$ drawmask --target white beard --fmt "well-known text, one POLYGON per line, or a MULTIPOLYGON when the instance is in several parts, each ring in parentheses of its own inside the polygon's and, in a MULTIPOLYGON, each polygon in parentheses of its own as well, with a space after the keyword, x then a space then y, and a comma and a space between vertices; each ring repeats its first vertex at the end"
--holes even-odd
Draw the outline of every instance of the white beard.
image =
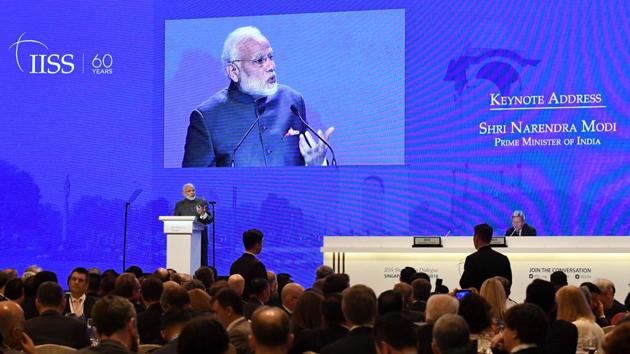
POLYGON ((243 71, 241 71, 240 79, 239 84, 240 90, 245 93, 254 96, 272 96, 277 92, 278 88, 278 83, 277 79, 273 84, 269 84, 265 81, 261 81, 252 79, 243 71))

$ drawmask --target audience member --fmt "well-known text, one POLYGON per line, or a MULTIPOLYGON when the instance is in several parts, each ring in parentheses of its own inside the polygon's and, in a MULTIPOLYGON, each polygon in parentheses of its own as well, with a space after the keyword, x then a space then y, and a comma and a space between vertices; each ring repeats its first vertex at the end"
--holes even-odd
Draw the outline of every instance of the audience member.
POLYGON ((498 334, 493 340, 493 348, 499 349, 508 353, 529 354, 544 354, 543 345, 546 337, 547 325, 547 319, 544 313, 539 307, 532 304, 520 304, 511 308, 506 312, 505 319, 505 327, 502 333, 498 334))
POLYGON ((300 284, 296 283, 289 283, 283 288, 281 296, 281 308, 290 318, 300 297, 304 292, 304 288, 300 284))
POLYGON ((559 289, 556 294, 557 312, 557 319, 573 323, 577 327, 578 333, 578 348, 585 348, 585 346, 590 345, 589 341, 593 341, 594 346, 601 352, 604 338, 604 331, 595 323, 593 314, 583 294, 579 288, 570 284, 559 289))
POLYGON ((496 276, 500 276, 504 277, 510 281, 512 280, 512 275, 510 263, 506 256, 492 249, 489 245, 491 241, 493 233, 493 229, 487 224, 481 224, 474 227, 474 233, 473 242, 477 251, 466 258, 464 266, 464 272, 461 277, 460 283, 461 288, 468 288, 473 287, 479 290, 483 282, 487 279, 496 276))
MULTIPOLYGON (((88 273, 88 288, 86 292, 86 295, 90 297, 94 298, 95 302, 98 299, 101 279, 101 275, 99 274, 92 273, 88 273)), ((84 311, 85 314, 90 315, 90 311, 84 311)))
POLYGON ((111 275, 103 275, 99 284, 98 297, 103 297, 109 295, 113 295, 114 293, 115 287, 116 277, 115 277, 111 275))
POLYGON ((278 290, 278 286, 277 277, 274 271, 267 271, 267 279, 269 283, 270 287, 270 295, 271 293, 270 299, 268 303, 268 305, 278 307, 282 307, 281 295, 278 290))
POLYGON ((78 267, 73 269, 68 277, 67 282, 69 290, 69 294, 66 295, 64 300, 65 304, 64 309, 64 314, 71 314, 80 319, 85 320, 90 317, 91 309, 96 300, 96 298, 87 295, 87 292, 89 284, 89 274, 86 268, 78 267))
POLYGON ((9 300, 4 296, 5 287, 7 283, 9 280, 8 274, 4 271, 0 271, 0 301, 5 301, 9 300))
POLYGON ((123 273, 117 277, 115 282, 114 295, 116 295, 125 298, 131 302, 134 306, 136 313, 140 313, 144 310, 143 306, 139 303, 140 299, 141 289, 140 283, 137 277, 132 273, 123 273))
POLYGON ((316 270, 316 280, 323 279, 329 276, 330 275, 334 274, 334 270, 330 266, 324 265, 320 265, 316 270))
POLYGON ((134 275, 140 281, 144 278, 144 274, 142 270, 139 266, 135 265, 131 265, 133 266, 129 266, 125 271, 125 273, 130 273, 134 275))
POLYGON ((321 354, 340 354, 353 352, 367 354, 376 353, 372 329, 377 313, 377 300, 373 290, 365 285, 355 285, 343 291, 342 306, 343 313, 350 330, 346 336, 322 348, 321 354))
POLYGON ((237 292, 229 288, 225 288, 216 293, 212 300, 212 308, 218 319, 226 330, 229 336, 229 341, 236 349, 238 354, 243 354, 250 353, 251 349, 248 341, 248 337, 251 333, 251 325, 243 315, 243 306, 242 299, 237 292))
POLYGON ((168 312, 164 313, 161 319, 161 337, 166 344, 151 353, 154 354, 177 354, 178 338, 183 328, 192 318, 192 312, 187 309, 173 308, 168 312))
POLYGON ((163 292, 163 285, 160 279, 154 276, 151 276, 143 279, 141 287, 141 300, 145 309, 145 311, 138 313, 137 317, 138 319, 137 325, 141 343, 146 344, 163 344, 164 342, 161 335, 161 320, 163 312, 160 303, 160 299, 163 292))
POLYGON ((607 319, 605 314, 604 305, 602 301, 602 292, 598 286, 590 282, 585 282, 580 285, 580 287, 583 291, 586 290, 590 295, 590 300, 587 296, 587 302, 590 306, 593 313, 595 317, 596 323, 601 327, 605 327, 611 325, 611 321, 607 319))
POLYGON ((471 333, 470 337, 473 343, 477 344, 477 350, 482 352, 490 348, 492 338, 497 332, 493 325, 490 306, 484 298, 478 294, 472 293, 467 295, 462 299, 460 301, 458 313, 461 317, 465 319, 469 327, 471 333))
POLYGON ((298 338, 301 332, 306 329, 315 329, 321 327, 322 317, 321 305, 324 298, 321 295, 312 291, 306 291, 301 295, 297 301, 291 316, 290 319, 290 324, 291 332, 294 336, 294 338, 298 338))
POLYGON ((550 281, 554 287, 555 291, 559 290, 562 287, 568 285, 567 276, 563 271, 557 270, 559 271, 554 271, 550 276, 550 281))
POLYGON ((13 301, 21 305, 25 302, 25 289, 24 282, 19 278, 15 279, 9 280, 5 286, 4 293, 5 297, 9 300, 13 301))
POLYGON ((332 293, 340 293, 349 287, 349 275, 341 273, 336 273, 338 274, 333 274, 327 277, 326 278, 323 287, 323 291, 324 295, 332 293))
POLYGON ((32 266, 28 268, 39 270, 32 278, 33 280, 32 287, 30 285, 28 292, 25 285, 25 296, 24 300, 21 305, 24 311, 24 315, 27 320, 36 317, 38 314, 35 303, 35 299, 39 286, 45 282, 50 281, 58 283, 57 275, 54 272, 42 270, 37 266, 32 266))
POLYGON ((24 330, 24 316, 22 308, 16 303, 12 301, 4 301, 0 303, 0 343, 3 350, 4 354, 18 354, 23 352, 29 354, 35 354, 35 350, 33 342, 24 330))
POLYGON ((232 264, 230 268, 230 275, 239 274, 245 279, 245 286, 243 296, 244 299, 249 299, 249 295, 251 294, 251 283, 253 279, 260 278, 267 279, 267 271, 265 265, 256 257, 262 251, 263 239, 263 235, 261 231, 255 229, 251 229, 244 232, 242 237, 245 253, 232 264))
POLYGON ((496 279, 500 281, 504 289, 504 290, 506 297, 506 310, 512 307, 513 306, 518 304, 518 303, 510 298, 511 292, 511 282, 507 279, 505 277, 499 276, 495 276, 496 279))
POLYGON ((438 319, 435 323, 432 330, 432 341, 431 346, 433 354, 465 354, 470 352, 471 345, 470 342, 470 333, 468 325, 462 317, 455 314, 445 314, 438 319))
POLYGON ((430 295, 431 295, 431 283, 425 279, 415 279, 411 284, 413 290, 412 297, 412 302, 409 307, 410 310, 419 311, 424 312, 426 309, 426 305, 430 295))
POLYGON ((215 274, 211 267, 203 266, 201 267, 195 271, 194 275, 194 279, 201 281, 204 286, 206 290, 211 288, 209 287, 211 287, 215 280, 215 274))
POLYGON ((227 283, 228 287, 229 287, 234 290, 243 297, 243 295, 245 287, 245 279, 239 274, 233 274, 228 278, 227 283))
POLYGON ((251 280, 249 289, 250 295, 248 301, 245 305, 244 310, 244 314, 247 319, 251 319, 251 317, 257 308, 265 305, 268 301, 270 297, 270 291, 269 284, 266 277, 262 278, 255 278, 251 280))
POLYGON ((290 333, 290 327, 289 320, 285 313, 278 308, 263 306, 253 314, 251 322, 252 334, 249 338, 250 347, 257 354, 273 354, 288 353, 289 349, 292 345, 293 341, 293 334, 290 333))
POLYGON ((411 284, 412 278, 416 273, 416 270, 412 267, 408 266, 403 268, 400 272, 400 276, 399 278, 400 282, 405 282, 403 283, 411 284))
POLYGON ((606 354, 626 354, 630 353, 630 322, 628 323, 624 323, 616 326, 613 331, 606 336, 604 341, 603 348, 606 354))
POLYGON ((406 283, 399 282, 394 285, 393 290, 395 292, 401 295, 403 299, 405 309, 408 309, 410 305, 413 301, 413 290, 411 285, 406 283))
POLYGON ((201 289, 193 289, 188 291, 191 301, 191 308, 195 314, 207 314, 211 312, 211 299, 209 295, 205 291, 201 289))
POLYGON ((99 342, 97 346, 93 347, 87 347, 75 353, 79 354, 112 354, 137 353, 139 340, 136 325, 136 313, 133 304, 123 297, 108 295, 96 301, 92 309, 92 320, 96 329, 99 342))
POLYGON ((392 312, 402 313, 404 306, 404 300, 401 294, 393 291, 394 290, 387 290, 380 294, 377 301, 378 305, 378 314, 381 315, 392 312))
POLYGON ((89 345, 85 322, 73 317, 64 317, 63 313, 65 305, 64 292, 60 285, 54 282, 45 282, 39 286, 36 297, 36 306, 40 316, 27 320, 25 326, 25 331, 31 338, 35 345, 50 344, 64 345, 78 349, 85 347, 89 345))
POLYGON ((182 287, 178 285, 170 287, 165 286, 161 297, 160 298, 160 304, 164 313, 173 308, 189 309, 191 303, 190 296, 186 290, 182 287))
POLYGON ((291 354, 300 354, 309 351, 320 352, 321 348, 342 338, 348 333, 348 329, 344 325, 345 320, 342 310, 342 295, 339 293, 332 293, 325 296, 321 305, 322 310, 323 326, 315 329, 306 329, 300 332, 300 336, 296 338, 293 346, 291 349, 291 354))
POLYGON ((196 289, 203 290, 201 291, 206 292, 206 288, 204 284, 200 280, 196 279, 192 279, 189 281, 184 281, 183 283, 183 287, 188 291, 190 291, 196 289))
POLYGON ((616 314, 622 312, 627 312, 626 307, 615 299, 616 288, 614 284, 610 280, 606 279, 599 279, 594 282, 600 289, 602 293, 600 298, 604 306, 605 314, 607 319, 611 321, 616 314))
POLYGON ((545 346, 548 353, 559 354, 574 354, 576 351, 578 334, 577 327, 571 323, 563 320, 555 319, 555 290, 552 284, 548 281, 540 279, 536 279, 526 287, 526 297, 525 302, 537 306, 546 314, 549 326, 545 346))
POLYGON ((179 335, 178 344, 178 354, 224 354, 228 352, 229 346, 229 338, 227 332, 218 321, 208 316, 202 316, 191 321, 186 324, 179 335))
POLYGON ((373 331, 375 344, 378 352, 383 354, 388 353, 396 354, 411 353, 415 353, 417 343, 416 334, 412 320, 400 313, 391 312, 384 315, 379 316, 376 320, 373 331))
POLYGON ((480 291, 480 295, 487 301, 490 306, 492 319, 493 319, 494 323, 499 324, 503 322, 504 315, 506 310, 506 304, 507 298, 501 281, 495 278, 488 278, 482 285, 480 291))
POLYGON ((417 327, 418 339, 418 353, 423 354, 432 354, 432 343, 433 339, 432 334, 434 324, 440 317, 446 314, 457 314, 459 306, 458 300, 453 296, 445 294, 435 294, 428 298, 425 314, 426 322, 421 324, 417 327))

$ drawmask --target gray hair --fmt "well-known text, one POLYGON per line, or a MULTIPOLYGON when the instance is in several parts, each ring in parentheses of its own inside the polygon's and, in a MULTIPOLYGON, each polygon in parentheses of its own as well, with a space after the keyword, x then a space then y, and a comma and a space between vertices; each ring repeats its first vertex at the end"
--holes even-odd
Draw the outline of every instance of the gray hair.
POLYGON ((604 294, 608 289, 612 289, 613 295, 616 291, 615 286, 613 282, 607 279, 599 279, 595 280, 595 283, 604 294))
POLYGON ((268 41, 258 28, 251 26, 244 26, 236 29, 229 34, 225 40, 221 57, 224 64, 225 65, 229 64, 233 61, 238 59, 239 51, 238 53, 239 47, 245 40, 252 39, 259 41, 268 41))
POLYGON ((525 215, 523 211, 521 210, 514 210, 512 214, 512 217, 521 217, 524 222, 526 220, 525 215))
POLYGON ((427 302, 426 309, 426 321, 435 323, 440 317, 446 314, 457 314, 459 306, 458 300, 453 296, 445 294, 437 294, 430 296, 427 302))
POLYGON ((196 189, 194 185, 191 183, 188 183, 184 184, 182 188, 182 192, 184 192, 187 186, 188 188, 189 186, 193 188, 194 189, 196 189))
POLYGON ((432 333, 434 342, 442 353, 453 352, 453 351, 460 352, 461 349, 466 349, 469 343, 470 330, 468 324, 461 316, 454 314, 444 314, 439 320, 435 322, 432 333))

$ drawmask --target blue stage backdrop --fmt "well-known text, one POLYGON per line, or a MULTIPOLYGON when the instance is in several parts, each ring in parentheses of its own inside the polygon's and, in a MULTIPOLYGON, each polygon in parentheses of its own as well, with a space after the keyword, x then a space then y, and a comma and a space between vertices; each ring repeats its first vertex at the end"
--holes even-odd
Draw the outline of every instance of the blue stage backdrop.
POLYGON ((165 239, 158 216, 171 214, 184 183, 193 182, 201 196, 217 201, 217 267, 222 274, 242 251, 240 236, 245 229, 256 227, 266 234, 262 258, 270 270, 293 273, 296 280, 309 286, 321 257, 319 250, 323 235, 468 235, 476 223, 489 222, 500 235, 509 226, 511 210, 524 209, 529 221, 543 235, 628 235, 630 228, 630 132, 629 128, 630 50, 627 41, 630 7, 627 1, 487 1, 465 2, 375 1, 190 2, 154 3, 81 2, 69 4, 27 2, 3 3, 0 63, 0 220, 1 268, 37 264, 65 275, 74 266, 121 269, 124 202, 138 189, 143 191, 130 206, 128 264, 138 264, 147 271, 165 264, 165 239), (220 53, 226 34, 244 24, 258 26, 274 47, 279 82, 291 86, 305 97, 308 120, 317 128, 336 127, 330 142, 337 150, 340 167, 180 168, 189 115, 196 106, 228 84, 221 70, 220 53))

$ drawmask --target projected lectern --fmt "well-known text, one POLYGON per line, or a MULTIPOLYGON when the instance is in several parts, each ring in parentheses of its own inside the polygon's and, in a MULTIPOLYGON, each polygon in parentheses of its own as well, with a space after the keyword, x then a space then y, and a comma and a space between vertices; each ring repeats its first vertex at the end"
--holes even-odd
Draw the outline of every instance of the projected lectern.
POLYGON ((160 216, 159 218, 164 224, 164 232, 167 236, 167 258, 166 262, 167 268, 171 268, 182 273, 193 274, 200 266, 201 236, 201 231, 204 229, 205 225, 195 221, 196 216, 160 216))

